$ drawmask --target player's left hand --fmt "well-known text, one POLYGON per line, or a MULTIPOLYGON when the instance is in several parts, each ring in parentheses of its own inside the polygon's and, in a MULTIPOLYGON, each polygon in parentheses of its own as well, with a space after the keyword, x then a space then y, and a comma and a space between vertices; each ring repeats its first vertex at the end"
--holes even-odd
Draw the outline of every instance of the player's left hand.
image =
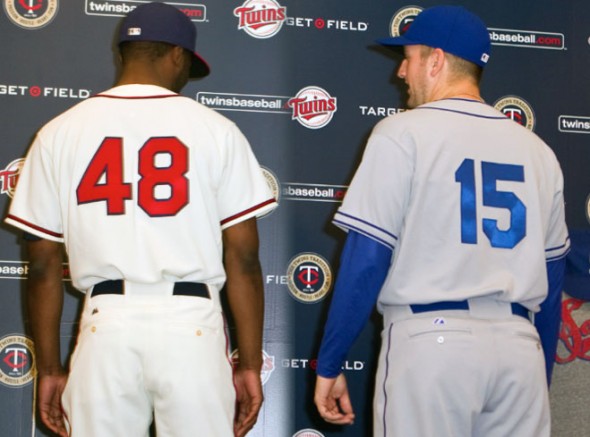
POLYGON ((349 425, 353 424, 355 416, 350 399, 345 377, 341 374, 335 378, 327 378, 317 375, 314 401, 319 412, 323 419, 330 423, 341 425, 349 425))
POLYGON ((258 414, 263 402, 263 396, 260 375, 259 371, 244 369, 237 369, 234 373, 234 383, 236 390, 236 414, 234 422, 234 433, 235 437, 243 437, 250 431, 257 421, 258 414))
POLYGON ((61 397, 65 387, 67 379, 67 375, 61 374, 59 375, 40 375, 38 382, 38 406, 41 419, 44 424, 52 431, 61 437, 68 437, 63 412, 61 406, 61 397))

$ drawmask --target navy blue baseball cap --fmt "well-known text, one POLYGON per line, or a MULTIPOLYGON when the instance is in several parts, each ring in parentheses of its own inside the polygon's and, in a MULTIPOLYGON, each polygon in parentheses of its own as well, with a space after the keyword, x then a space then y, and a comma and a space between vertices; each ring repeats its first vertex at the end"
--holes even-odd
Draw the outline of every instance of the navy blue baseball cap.
POLYGON ((205 60, 195 52, 197 33, 195 26, 187 16, 175 7, 164 3, 153 2, 140 5, 130 12, 122 21, 119 33, 119 43, 130 41, 142 41, 163 42, 182 47, 192 53, 192 62, 190 72, 190 78, 197 78, 209 75, 210 69, 205 60))
POLYGON ((439 49, 464 59, 482 67, 486 65, 489 59, 491 50, 491 42, 489 32, 481 19, 461 6, 437 6, 422 10, 410 25, 406 33, 402 36, 385 38, 377 40, 378 43, 387 46, 423 45, 439 49))

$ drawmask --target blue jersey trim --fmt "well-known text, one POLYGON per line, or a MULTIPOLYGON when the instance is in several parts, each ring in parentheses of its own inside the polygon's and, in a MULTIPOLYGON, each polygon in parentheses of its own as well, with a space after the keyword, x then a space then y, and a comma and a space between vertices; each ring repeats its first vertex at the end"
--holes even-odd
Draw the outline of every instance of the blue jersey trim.
POLYGON ((383 233, 392 237, 393 239, 398 240, 398 237, 394 234, 380 227, 376 226, 371 223, 364 220, 340 211, 336 213, 339 214, 343 216, 362 223, 383 233))
POLYGON ((379 243, 383 245, 393 251, 396 248, 381 238, 380 238, 373 234, 371 234, 364 230, 360 228, 356 227, 344 222, 334 219, 333 223, 349 230, 354 231, 374 240, 379 243))

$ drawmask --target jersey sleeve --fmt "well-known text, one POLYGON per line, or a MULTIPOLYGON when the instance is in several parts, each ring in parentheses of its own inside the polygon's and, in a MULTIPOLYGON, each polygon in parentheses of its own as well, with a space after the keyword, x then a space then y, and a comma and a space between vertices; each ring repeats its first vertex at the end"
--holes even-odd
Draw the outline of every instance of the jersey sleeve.
MULTIPOLYGON (((555 183, 556 189, 553 199, 552 209, 548 229, 546 236, 545 249, 546 258, 547 262, 562 258, 566 256, 570 249, 570 241, 567 227, 565 219, 565 205, 563 193, 564 182, 561 170, 558 168, 555 173, 557 179, 555 183)), ((555 159, 555 165, 559 167, 559 165, 555 159)))
POLYGON ((342 363, 345 359, 349 350, 366 324, 374 307, 390 266, 392 253, 387 247, 364 235, 350 230, 341 257, 341 262, 328 317, 318 357, 316 373, 321 376, 331 378, 338 376, 341 372, 342 363))
POLYGON ((535 314, 534 320, 534 324, 539 334, 545 358, 546 372, 548 386, 551 382, 551 378, 556 356, 559 337, 559 331, 561 319, 561 306, 566 260, 565 258, 560 258, 547 263, 548 295, 544 302, 541 303, 539 312, 535 314))
POLYGON ((385 131, 385 127, 380 123, 376 127, 368 142, 361 162, 346 193, 343 203, 335 215, 333 222, 338 226, 346 230, 353 230, 369 237, 393 250, 395 246, 403 224, 403 215, 400 211, 406 211, 409 202, 414 161, 411 150, 408 146, 404 146, 385 131))
POLYGON ((19 177, 15 193, 10 206, 8 216, 4 219, 7 223, 36 236, 58 242, 63 242, 63 228, 59 206, 59 200, 52 168, 52 157, 43 145, 41 134, 37 136, 28 153, 19 177))
POLYGON ((253 217, 258 217, 269 212, 278 206, 263 175, 262 170, 247 140, 234 124, 227 135, 226 147, 227 146, 221 180, 218 195, 218 208, 220 212, 222 230, 226 228, 253 217))
MULTIPOLYGON (((547 272, 547 281, 548 285, 547 296, 540 306, 540 311, 535 314, 534 323, 539 333, 545 357, 547 381, 550 385, 557 348, 561 318, 561 304, 566 262, 566 256, 570 250, 570 240, 565 220, 563 189, 563 176, 561 171, 558 167, 554 173, 556 178, 554 184, 556 188, 553 198, 552 208, 545 243, 545 252, 547 272)), ((559 167, 558 160, 554 159, 554 166, 559 167)))

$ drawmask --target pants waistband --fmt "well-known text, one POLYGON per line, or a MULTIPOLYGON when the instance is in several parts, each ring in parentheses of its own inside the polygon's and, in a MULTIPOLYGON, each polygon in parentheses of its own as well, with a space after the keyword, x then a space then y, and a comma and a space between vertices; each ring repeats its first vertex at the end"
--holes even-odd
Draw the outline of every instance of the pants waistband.
MULTIPOLYGON (((107 280, 94 285, 91 293, 91 297, 108 294, 115 295, 123 295, 128 293, 130 286, 139 290, 143 287, 147 289, 152 289, 154 288, 152 284, 132 284, 122 280, 107 280)), ((183 296, 190 296, 210 299, 211 296, 207 285, 203 283, 189 282, 176 282, 169 284, 168 288, 172 288, 172 295, 183 296)))
POLYGON ((444 301, 427 304, 417 304, 405 305, 385 306, 383 309, 385 320, 389 323, 405 319, 410 318, 414 315, 431 312, 448 311, 465 311, 470 317, 485 319, 497 319, 508 318, 514 315, 520 316, 531 322, 531 312, 521 304, 508 302, 499 301, 489 297, 479 297, 461 301, 444 301))
MULTIPOLYGON (((469 310, 470 308, 468 299, 464 301, 446 301, 428 304, 413 304, 409 306, 414 314, 433 311, 456 310, 469 310)), ((512 314, 520 316, 529 319, 529 310, 521 304, 515 303, 510 303, 510 309, 512 314)))

